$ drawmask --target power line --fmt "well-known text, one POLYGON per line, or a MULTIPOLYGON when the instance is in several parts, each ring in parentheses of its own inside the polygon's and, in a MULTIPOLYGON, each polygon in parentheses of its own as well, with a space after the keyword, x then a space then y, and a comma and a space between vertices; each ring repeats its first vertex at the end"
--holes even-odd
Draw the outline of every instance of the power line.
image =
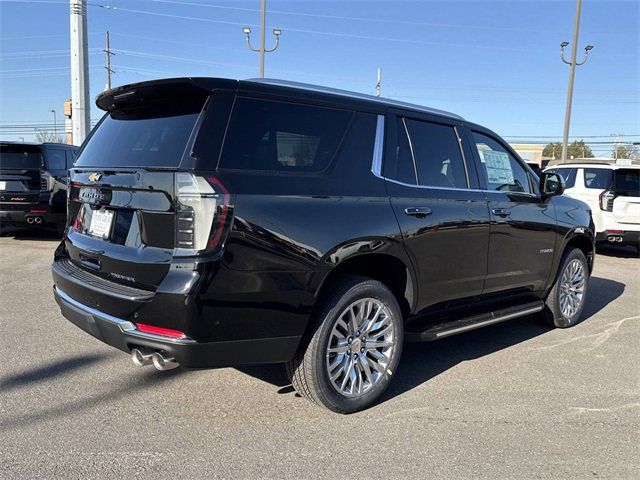
MULTIPOLYGON (((388 37, 379 37, 375 36, 336 32, 323 31, 286 27, 287 32, 291 32, 311 34, 368 40, 373 40, 389 42, 396 42, 431 46, 461 48, 474 48, 504 51, 525 52, 529 53, 531 49, 522 49, 507 47, 482 45, 476 44, 456 44, 444 42, 436 42, 388 37)), ((106 5, 90 3, 89 5, 109 10, 151 15, 170 18, 173 18, 219 24, 257 27, 260 25, 219 20, 157 12, 106 5)))

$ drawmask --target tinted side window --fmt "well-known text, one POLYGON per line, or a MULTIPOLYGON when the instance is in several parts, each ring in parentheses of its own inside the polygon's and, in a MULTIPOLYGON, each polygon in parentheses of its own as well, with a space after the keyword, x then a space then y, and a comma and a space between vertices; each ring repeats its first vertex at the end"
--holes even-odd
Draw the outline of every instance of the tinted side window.
POLYGON ((332 109, 314 106, 245 98, 238 98, 233 109, 220 161, 220 168, 283 172, 318 172, 327 168, 338 148, 353 115, 351 111, 332 109))
POLYGON ((562 176, 565 182, 566 188, 574 188, 575 184, 577 172, 578 169, 574 168, 554 168, 547 171, 558 174, 562 176))
POLYGON ((472 132, 481 162, 480 174, 485 177, 488 189, 508 192, 525 193, 532 193, 527 172, 523 166, 501 145, 495 140, 483 134, 476 132, 472 132))
POLYGON ((45 150, 45 156, 46 166, 47 170, 66 170, 66 162, 65 151, 61 149, 55 148, 49 148, 45 150))
POLYGON ((421 121, 405 119, 413 151, 418 177, 418 183, 423 186, 429 186, 451 188, 468 188, 467 178, 457 136, 453 127, 421 121))
POLYGON ((612 180, 612 170, 593 168, 584 168, 584 179, 585 187, 589 189, 607 189, 611 186, 612 180))
POLYGON ((397 141, 395 148, 390 154, 391 158, 385 161, 384 170, 384 177, 410 185, 417 185, 416 171, 404 121, 401 117, 395 117, 395 129, 397 141))

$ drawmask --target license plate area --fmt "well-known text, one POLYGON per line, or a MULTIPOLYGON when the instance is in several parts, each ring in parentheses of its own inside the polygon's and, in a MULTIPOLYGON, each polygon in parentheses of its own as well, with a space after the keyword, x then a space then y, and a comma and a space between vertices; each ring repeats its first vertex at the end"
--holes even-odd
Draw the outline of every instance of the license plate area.
POLYGON ((109 238, 112 230, 114 214, 113 211, 102 208, 93 210, 91 216, 87 233, 92 236, 104 239, 109 238))

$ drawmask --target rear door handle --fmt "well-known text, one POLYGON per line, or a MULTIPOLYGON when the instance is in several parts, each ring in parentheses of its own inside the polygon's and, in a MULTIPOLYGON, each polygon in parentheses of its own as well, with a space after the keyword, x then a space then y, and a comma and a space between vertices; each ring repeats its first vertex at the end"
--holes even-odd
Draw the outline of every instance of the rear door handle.
POLYGON ((511 211, 505 208, 496 208, 491 210, 494 215, 501 216, 505 217, 511 215, 511 211))
POLYGON ((412 216, 420 217, 424 217, 431 214, 432 212, 430 208, 426 207, 409 207, 405 209, 405 214, 412 216))

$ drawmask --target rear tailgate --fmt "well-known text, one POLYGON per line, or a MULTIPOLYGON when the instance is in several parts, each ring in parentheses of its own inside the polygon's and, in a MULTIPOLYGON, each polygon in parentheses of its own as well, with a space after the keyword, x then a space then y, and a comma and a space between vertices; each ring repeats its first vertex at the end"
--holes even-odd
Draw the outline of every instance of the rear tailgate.
POLYGON ((615 198, 613 205, 613 216, 616 222, 623 224, 640 224, 640 197, 619 196, 615 198))
POLYGON ((175 220, 173 198, 174 173, 170 172, 153 172, 143 169, 118 170, 98 174, 94 170, 74 169, 71 174, 71 188, 69 194, 69 215, 71 224, 65 242, 69 257, 77 266, 114 282, 154 290, 166 276, 172 256, 174 242, 175 220))
POLYGON ((176 176, 183 166, 184 157, 189 158, 189 144, 209 94, 194 89, 165 92, 156 88, 149 93, 148 89, 138 87, 113 96, 109 102, 117 102, 117 98, 125 98, 116 105, 110 105, 108 111, 85 144, 70 173, 69 209, 68 216, 69 227, 65 243, 69 258, 75 267, 88 271, 109 281, 132 287, 154 291, 167 275, 174 254, 177 220, 175 186, 176 176))
POLYGON ((619 223, 624 224, 640 224, 640 168, 623 168, 615 170, 613 185, 615 197, 612 211, 614 219, 619 223))
POLYGON ((0 201, 3 205, 0 209, 22 209, 21 205, 35 203, 39 201, 41 178, 42 155, 40 147, 36 145, 8 144, 0 144, 0 201))

